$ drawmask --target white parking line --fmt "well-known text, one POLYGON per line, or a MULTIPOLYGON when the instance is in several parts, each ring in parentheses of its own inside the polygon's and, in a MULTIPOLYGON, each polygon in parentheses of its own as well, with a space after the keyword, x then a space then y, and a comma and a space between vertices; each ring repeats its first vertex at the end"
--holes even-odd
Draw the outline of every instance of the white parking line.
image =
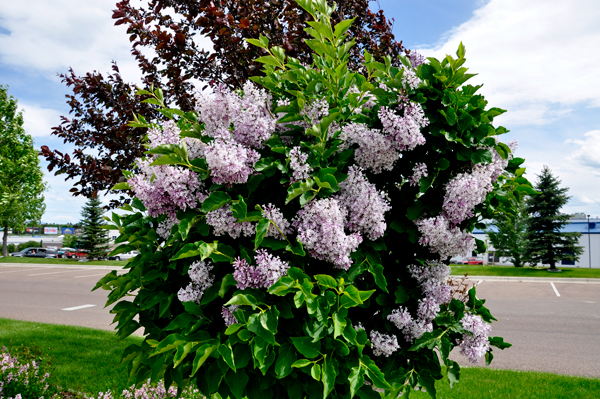
POLYGON ((0 274, 9 273, 25 271, 30 272, 30 271, 41 270, 45 268, 39 268, 37 269, 26 269, 18 270, 4 271, 0 272, 0 274))
POLYGON ((61 309, 64 311, 72 311, 87 308, 94 307, 97 305, 86 304, 86 305, 77 306, 75 307, 61 309))
POLYGON ((557 297, 560 297, 561 296, 558 291, 553 282, 550 282, 551 285, 557 297))
POLYGON ((46 273, 32 274, 27 276, 37 276, 42 275, 55 274, 71 272, 78 271, 83 271, 86 269, 80 269, 78 270, 72 270, 57 272, 52 272, 46 273))

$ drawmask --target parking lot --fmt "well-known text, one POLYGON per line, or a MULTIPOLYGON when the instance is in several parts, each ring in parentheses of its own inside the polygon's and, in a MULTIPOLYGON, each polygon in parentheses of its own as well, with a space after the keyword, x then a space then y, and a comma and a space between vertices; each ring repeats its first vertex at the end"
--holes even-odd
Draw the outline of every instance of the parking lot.
MULTIPOLYGON (((513 347, 503 351, 495 350, 492 367, 521 370, 533 370, 600 378, 600 294, 600 284, 581 284, 555 278, 552 282, 516 282, 482 281, 477 288, 479 297, 487 299, 487 305, 498 321, 493 323, 492 336, 503 336, 507 342, 513 343, 513 347)), ((112 315, 104 308, 107 292, 102 290, 91 292, 95 283, 112 269, 91 266, 75 268, 45 266, 5 265, 0 267, 0 317, 42 322, 74 325, 111 330, 112 315)), ((453 357, 463 365, 469 365, 462 356, 454 352, 453 357)))

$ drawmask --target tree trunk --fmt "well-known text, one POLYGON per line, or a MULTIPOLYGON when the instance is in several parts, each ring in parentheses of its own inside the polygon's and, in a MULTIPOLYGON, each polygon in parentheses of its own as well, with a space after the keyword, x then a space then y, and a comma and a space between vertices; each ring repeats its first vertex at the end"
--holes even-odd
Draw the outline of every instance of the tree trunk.
POLYGON ((8 226, 4 226, 4 232, 2 242, 2 256, 4 257, 8 256, 7 246, 8 234, 8 226))

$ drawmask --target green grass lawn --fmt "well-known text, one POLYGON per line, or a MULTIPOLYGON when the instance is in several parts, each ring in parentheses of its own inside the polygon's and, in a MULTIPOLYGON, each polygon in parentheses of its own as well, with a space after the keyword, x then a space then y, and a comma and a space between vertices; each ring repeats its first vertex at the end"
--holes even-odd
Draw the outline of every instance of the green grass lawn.
POLYGON ((122 351, 130 344, 140 342, 142 337, 131 337, 123 341, 119 341, 113 332, 80 327, 28 322, 9 319, 0 318, 0 345, 15 349, 23 345, 29 347, 36 346, 43 351, 43 359, 52 359, 52 366, 51 381, 62 389, 96 395, 99 391, 106 392, 109 388, 114 392, 120 392, 127 387, 127 373, 126 366, 120 364, 122 351))
POLYGON ((126 265, 128 261, 98 261, 80 262, 76 259, 66 259, 58 258, 60 259, 46 258, 36 258, 14 257, 0 257, 0 263, 7 263, 30 264, 46 264, 69 265, 77 266, 90 265, 99 265, 118 266, 122 266, 126 265))
MULTIPOLYGON (((35 345, 42 349, 45 356, 53 358, 54 371, 52 377, 56 384, 63 388, 96 396, 98 392, 110 389, 114 392, 120 392, 127 386, 126 367, 120 364, 121 351, 131 343, 138 343, 141 337, 131 337, 124 341, 118 341, 112 332, 76 327, 19 321, 0 318, 0 345, 16 347, 23 345, 30 346, 35 345)), ((460 382, 450 389, 447 381, 441 381, 436 385, 439 399, 565 399, 569 398, 586 399, 596 399, 600 397, 600 380, 543 373, 513 371, 476 367, 462 368, 460 382)), ((430 398, 426 393, 415 392, 410 396, 419 399, 430 398)))
POLYGON ((452 271, 451 275, 462 275, 467 274, 474 276, 504 276, 527 277, 540 277, 563 278, 600 278, 600 269, 580 268, 571 268, 559 267, 562 273, 551 273, 546 271, 546 268, 538 267, 525 267, 517 268, 513 266, 490 266, 468 265, 451 265, 452 271))

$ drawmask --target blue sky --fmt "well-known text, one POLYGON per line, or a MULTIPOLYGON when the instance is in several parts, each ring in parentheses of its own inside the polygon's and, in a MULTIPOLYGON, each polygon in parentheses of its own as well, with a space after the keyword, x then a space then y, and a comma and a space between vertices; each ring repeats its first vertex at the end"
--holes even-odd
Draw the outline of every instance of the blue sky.
MULTIPOLYGON (((453 0, 379 0, 370 4, 373 10, 383 9, 389 19, 394 18, 394 34, 408 48, 415 49, 427 56, 441 57, 454 52, 461 40, 467 48, 467 66, 477 75, 471 83, 484 83, 481 93, 489 100, 489 104, 510 111, 495 121, 510 130, 503 140, 520 140, 517 156, 525 158, 531 181, 546 163, 570 190, 571 199, 564 212, 581 212, 600 217, 600 55, 600 2, 596 0, 453 0)), ((114 27, 111 16, 116 0, 97 0, 90 2, 75 0, 0 0, 0 84, 9 85, 9 93, 16 97, 25 112, 26 130, 35 137, 36 146, 47 145, 52 149, 73 150, 49 132, 68 111, 64 96, 69 92, 57 76, 72 67, 78 75, 93 70, 105 72, 110 70, 110 62, 116 59, 126 80, 136 82, 138 77, 124 26, 114 27)), ((71 182, 46 172, 46 178, 52 188, 46 194, 47 211, 43 218, 44 222, 61 223, 74 222, 80 219, 79 211, 86 199, 70 196, 71 182)))

